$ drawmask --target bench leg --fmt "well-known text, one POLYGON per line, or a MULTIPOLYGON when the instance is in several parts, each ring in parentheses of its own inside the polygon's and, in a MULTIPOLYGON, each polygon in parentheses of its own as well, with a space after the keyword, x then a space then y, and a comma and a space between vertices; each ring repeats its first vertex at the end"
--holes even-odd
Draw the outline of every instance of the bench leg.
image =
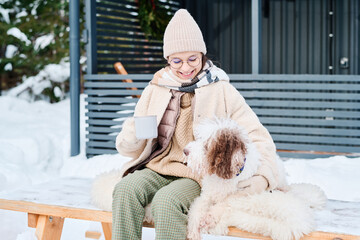
POLYGON ((102 222, 102 224, 101 222, 104 234, 106 240, 111 240, 112 234, 112 224, 110 223, 102 222))
POLYGON ((36 227, 36 231, 35 234, 38 240, 60 240, 63 226, 64 222, 64 218, 59 217, 55 217, 43 215, 31 214, 29 212, 28 217, 28 226, 31 227, 36 227))
POLYGON ((35 228, 36 228, 37 223, 39 215, 37 214, 28 213, 28 227, 35 228))

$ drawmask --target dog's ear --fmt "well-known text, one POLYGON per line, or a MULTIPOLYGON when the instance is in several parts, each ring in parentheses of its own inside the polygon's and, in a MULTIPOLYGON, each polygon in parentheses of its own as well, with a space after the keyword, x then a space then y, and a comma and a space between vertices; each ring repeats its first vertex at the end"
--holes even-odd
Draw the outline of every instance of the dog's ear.
POLYGON ((234 173, 234 169, 233 164, 238 164, 232 160, 237 160, 233 155, 239 151, 243 153, 244 157, 246 153, 246 146, 239 135, 231 129, 222 129, 217 132, 214 138, 209 140, 208 145, 207 158, 209 162, 209 174, 215 174, 220 177, 225 179, 229 179, 233 177, 234 173))

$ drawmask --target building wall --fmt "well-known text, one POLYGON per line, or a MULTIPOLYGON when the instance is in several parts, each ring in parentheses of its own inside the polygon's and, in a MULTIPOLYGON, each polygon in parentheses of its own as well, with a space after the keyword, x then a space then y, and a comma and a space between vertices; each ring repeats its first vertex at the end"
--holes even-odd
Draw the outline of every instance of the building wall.
MULTIPOLYGON (((268 74, 360 74, 360 57, 359 53, 360 31, 359 27, 360 21, 360 1, 356 0, 263 0, 261 18, 262 28, 262 51, 261 62, 262 68, 261 73, 268 74), (339 64, 342 58, 348 58, 347 66, 339 64)), ((224 69, 231 73, 251 73, 251 0, 242 1, 230 0, 198 0, 196 1, 186 1, 185 5, 194 16, 203 31, 209 54, 212 58, 219 61, 224 69)))

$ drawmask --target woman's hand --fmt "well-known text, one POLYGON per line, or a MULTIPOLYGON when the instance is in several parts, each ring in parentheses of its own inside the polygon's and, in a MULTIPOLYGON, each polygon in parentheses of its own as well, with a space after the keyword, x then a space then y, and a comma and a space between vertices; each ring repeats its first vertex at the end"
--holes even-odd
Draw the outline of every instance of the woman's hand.
POLYGON ((256 194, 260 193, 264 191, 268 188, 268 181, 263 176, 259 175, 254 175, 254 176, 246 180, 239 182, 237 186, 238 188, 238 190, 237 195, 241 196, 245 196, 249 195, 256 194))
POLYGON ((146 139, 141 139, 141 140, 136 138, 135 129, 134 118, 132 117, 127 119, 126 119, 123 124, 121 132, 118 135, 116 139, 116 148, 118 152, 125 156, 136 158, 140 155, 144 148, 146 143, 146 139))

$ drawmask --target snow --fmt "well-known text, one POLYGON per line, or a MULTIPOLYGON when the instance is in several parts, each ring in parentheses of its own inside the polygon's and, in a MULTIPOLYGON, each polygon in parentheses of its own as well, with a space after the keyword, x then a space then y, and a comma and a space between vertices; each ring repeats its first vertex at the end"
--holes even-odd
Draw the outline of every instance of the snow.
POLYGON ((49 45, 54 39, 54 35, 52 34, 47 34, 49 35, 45 35, 40 37, 35 40, 34 48, 36 51, 40 49, 42 49, 49 45))
POLYGON ((37 13, 37 9, 40 3, 40 0, 36 0, 33 4, 33 8, 31 10, 31 14, 35 16, 36 18, 37 13))
POLYGON ((16 46, 9 44, 6 49, 5 56, 7 58, 12 58, 15 54, 18 49, 16 46))
POLYGON ((52 104, 42 101, 31 103, 21 99, 5 96, 0 98, 0 110, 1 114, 0 121, 0 166, 0 177, 4 178, 6 184, 2 187, 11 188, 23 182, 30 183, 41 182, 43 178, 49 179, 53 173, 56 174, 69 154, 69 145, 68 140, 70 135, 70 131, 64 131, 64 129, 69 129, 69 122, 70 116, 67 110, 69 103, 69 99, 56 104, 52 104))
POLYGON ((5 9, 0 7, 0 14, 1 14, 3 19, 6 23, 10 23, 9 13, 13 12, 13 9, 5 9))
POLYGON ((28 16, 28 13, 24 10, 22 10, 22 11, 16 14, 16 17, 17 19, 23 17, 28 16))
MULTIPOLYGON (((45 66, 43 70, 40 71, 37 75, 28 77, 23 77, 23 82, 17 86, 8 91, 8 96, 17 97, 31 101, 35 100, 35 97, 41 95, 44 89, 51 88, 52 82, 61 83, 66 81, 70 76, 70 64, 67 58, 61 60, 59 64, 49 64, 45 66)), ((61 89, 57 88, 55 94, 57 96, 64 96, 64 93, 61 92, 61 89)))
MULTIPOLYGON (((118 154, 112 155, 102 155, 87 159, 84 154, 85 144, 85 110, 84 95, 81 95, 80 119, 81 123, 81 152, 78 156, 70 157, 70 103, 69 98, 53 105, 43 101, 32 102, 9 96, 0 96, 0 195, 9 194, 11 190, 42 187, 36 185, 59 178, 92 178, 100 173, 121 167, 128 159, 118 154)), ((360 158, 350 158, 343 156, 308 160, 304 159, 284 159, 285 168, 288 175, 289 183, 296 183, 303 182, 315 184, 321 187, 329 198, 344 201, 352 201, 353 207, 359 209, 360 195, 360 176, 357 171, 360 167, 360 158)), ((35 230, 27 227, 27 217, 25 213, 0 210, 0 234, 3 240, 33 240, 35 230)), ((61 240, 85 239, 84 234, 86 230, 95 230, 101 232, 101 227, 100 223, 70 219, 66 219, 61 240)), ((154 239, 154 229, 144 228, 143 233, 143 239, 154 239)), ((323 219, 330 218, 331 212, 324 211, 319 213, 319 217, 323 219)), ((237 239, 232 237, 216 237, 207 235, 202 239, 237 239)), ((345 232, 349 231, 349 223, 338 226, 345 232)), ((85 194, 89 189, 84 187, 83 191, 78 194, 85 194)), ((80 198, 74 198, 72 204, 82 200, 80 198)), ((351 216, 351 212, 344 211, 342 214, 351 216)), ((77 183, 81 184, 81 179, 77 183)))
POLYGON ((360 202, 360 176, 357 172, 360 167, 360 158, 347 158, 343 156, 334 156, 326 159, 322 158, 310 160, 304 160, 298 159, 285 162, 286 171, 288 176, 286 177, 290 183, 296 183, 300 181, 306 183, 313 183, 324 189, 328 198, 345 201, 351 201, 360 202))
POLYGON ((19 28, 14 27, 12 28, 11 28, 7 31, 7 35, 11 35, 26 43, 26 45, 30 45, 31 43, 30 41, 25 34, 18 29, 19 28))
POLYGON ((64 97, 64 94, 61 89, 57 86, 56 86, 53 91, 54 91, 54 95, 57 97, 62 98, 64 97))
POLYGON ((68 60, 69 59, 64 59, 59 63, 61 64, 50 64, 45 67, 44 70, 43 70, 49 79, 50 80, 54 82, 63 82, 67 80, 70 76, 70 64, 68 60))
POLYGON ((4 67, 4 70, 7 71, 11 71, 12 69, 13 68, 11 63, 7 63, 4 67))

